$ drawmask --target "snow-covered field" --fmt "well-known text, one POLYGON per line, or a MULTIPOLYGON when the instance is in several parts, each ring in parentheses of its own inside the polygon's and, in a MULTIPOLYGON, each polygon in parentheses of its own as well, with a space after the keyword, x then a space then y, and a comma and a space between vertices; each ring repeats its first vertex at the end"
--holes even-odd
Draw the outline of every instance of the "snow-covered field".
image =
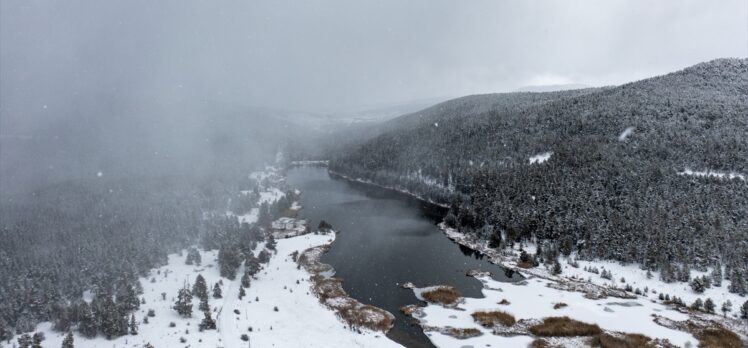
MULTIPOLYGON (((519 271, 529 278, 517 284, 497 282, 487 276, 476 276, 483 284, 483 298, 467 298, 456 308, 447 308, 440 305, 430 304, 413 315, 424 325, 432 327, 474 328, 483 332, 482 336, 460 339, 435 331, 427 333, 437 346, 445 347, 465 345, 480 346, 485 342, 498 342, 493 340, 517 340, 505 344, 512 346, 525 344, 531 340, 531 336, 520 336, 506 337, 494 335, 491 329, 484 328, 474 321, 470 314, 480 310, 499 310, 511 314, 517 319, 540 319, 553 316, 566 316, 584 322, 596 324, 606 331, 643 334, 652 338, 666 339, 678 346, 697 346, 698 342, 691 333, 662 326, 654 321, 655 315, 678 321, 692 319, 695 314, 701 319, 719 321, 742 335, 746 334, 737 320, 739 308, 747 298, 728 292, 729 280, 724 280, 721 286, 708 288, 701 294, 695 293, 686 282, 666 283, 660 280, 657 272, 650 273, 650 277, 635 264, 624 265, 611 261, 577 261, 578 267, 571 266, 570 259, 561 260, 562 272, 558 277, 551 274, 550 266, 543 265, 529 269, 518 269, 516 263, 519 253, 519 247, 499 253, 487 247, 486 242, 476 241, 452 229, 442 225, 447 236, 461 244, 485 252, 493 262, 519 271), (682 312, 658 299, 660 292, 678 297, 689 305, 698 298, 711 298, 716 306, 715 313, 721 313, 720 308, 725 301, 732 301, 732 311, 724 318, 718 314, 682 312), (627 298, 586 296, 585 291, 569 291, 570 288, 582 290, 591 285, 599 293, 599 289, 623 289, 627 284, 647 292, 637 296, 632 293, 625 294, 627 298), (613 274, 610 280, 583 269, 595 266, 601 274, 603 269, 613 274), (556 303, 563 303, 568 306, 553 308, 556 303)), ((523 248, 530 253, 534 253, 536 246, 530 243, 523 248)), ((692 278, 710 273, 692 271, 692 278)), ((611 290, 613 295, 621 290, 611 290)), ((421 290, 415 288, 416 295, 421 290)))
POLYGON ((484 335, 473 338, 459 339, 437 332, 428 333, 435 345, 441 347, 451 347, 469 345, 476 347, 481 346, 483 342, 496 344, 502 342, 508 346, 524 346, 534 339, 529 336, 506 337, 494 335, 491 329, 484 328, 473 320, 471 314, 480 310, 498 310, 511 314, 517 319, 538 319, 555 316, 566 316, 584 322, 596 324, 605 330, 643 334, 653 338, 667 338, 674 344, 683 347, 688 342, 696 346, 697 341, 691 334, 663 327, 655 323, 650 314, 656 313, 675 320, 686 320, 688 316, 643 298, 632 300, 612 298, 593 300, 585 298, 583 293, 560 290, 548 287, 551 280, 532 277, 523 282, 513 283, 498 282, 487 276, 477 277, 484 285, 482 292, 485 298, 467 298, 455 308, 448 308, 438 305, 430 304, 421 310, 425 317, 419 318, 422 324, 439 327, 474 328, 481 331, 484 335), (555 303, 566 303, 566 307, 554 309, 555 303), (498 304, 505 299, 509 304, 498 304))

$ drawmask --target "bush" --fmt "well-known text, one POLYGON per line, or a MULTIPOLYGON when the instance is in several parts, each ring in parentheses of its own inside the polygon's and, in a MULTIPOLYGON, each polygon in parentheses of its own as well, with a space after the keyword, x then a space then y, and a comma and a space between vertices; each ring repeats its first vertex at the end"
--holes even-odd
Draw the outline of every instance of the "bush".
POLYGON ((512 315, 502 311, 478 311, 471 314, 474 320, 484 327, 490 328, 498 324, 506 326, 511 326, 515 324, 515 319, 512 315))
POLYGON ((603 331, 596 325, 586 323, 574 320, 565 316, 563 317, 552 317, 544 318, 542 323, 530 327, 529 331, 536 336, 551 337, 561 336, 562 337, 585 336, 590 336, 599 334, 603 331))
POLYGON ((462 296, 455 288, 443 286, 422 292, 422 297, 427 301, 432 303, 436 303, 446 305, 450 305, 455 304, 462 296))

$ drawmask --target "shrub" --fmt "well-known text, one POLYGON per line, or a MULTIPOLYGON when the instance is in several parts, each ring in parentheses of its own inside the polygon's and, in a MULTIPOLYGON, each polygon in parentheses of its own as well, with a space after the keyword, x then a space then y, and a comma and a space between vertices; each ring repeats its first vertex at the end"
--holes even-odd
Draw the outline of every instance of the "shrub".
POLYGON ((432 303, 436 303, 445 305, 449 305, 454 304, 461 298, 461 295, 455 288, 443 286, 422 292, 422 297, 427 301, 432 303))
POLYGON ((616 337, 606 333, 602 333, 592 338, 589 343, 592 347, 611 348, 654 348, 657 346, 651 343, 652 339, 646 336, 639 334, 623 334, 616 337))
POLYGON ((710 348, 736 348, 741 347, 741 341, 739 336, 733 332, 722 327, 706 328, 694 336, 700 341, 699 347, 710 348))
POLYGON ((471 314, 474 320, 484 327, 490 328, 498 324, 506 326, 511 326, 515 324, 515 319, 512 315, 502 311, 478 311, 471 314))
POLYGON ((542 323, 530 327, 529 331, 536 336, 551 337, 560 336, 564 337, 581 336, 589 336, 598 334, 602 332, 600 328, 596 325, 582 322, 574 320, 565 316, 563 317, 552 317, 544 318, 542 323))

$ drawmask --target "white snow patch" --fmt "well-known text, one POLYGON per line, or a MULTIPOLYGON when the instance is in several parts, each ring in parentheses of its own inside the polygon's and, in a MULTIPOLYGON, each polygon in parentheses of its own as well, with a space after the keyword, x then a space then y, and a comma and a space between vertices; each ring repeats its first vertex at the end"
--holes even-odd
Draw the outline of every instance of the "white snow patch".
POLYGON ((529 158, 529 163, 532 164, 538 163, 539 164, 545 162, 550 159, 553 153, 553 152, 548 151, 550 152, 546 152, 538 154, 529 158))
POLYGON ((684 175, 702 177, 713 177, 721 179, 739 179, 745 181, 746 179, 746 175, 740 173, 730 172, 729 173, 710 170, 708 169, 704 171, 694 171, 686 167, 683 172, 678 172, 678 175, 684 175))
POLYGON ((635 127, 628 127, 619 135, 618 140, 621 141, 625 141, 628 136, 632 134, 635 129, 635 127))

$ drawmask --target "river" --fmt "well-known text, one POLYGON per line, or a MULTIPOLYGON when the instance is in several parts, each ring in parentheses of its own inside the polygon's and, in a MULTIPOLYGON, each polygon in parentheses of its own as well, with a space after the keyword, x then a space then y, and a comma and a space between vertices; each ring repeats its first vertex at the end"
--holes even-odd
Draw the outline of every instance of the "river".
POLYGON ((300 213, 315 229, 321 220, 328 221, 339 234, 330 251, 322 257, 322 261, 332 265, 336 271, 336 276, 344 280, 343 287, 352 297, 363 303, 373 305, 389 311, 396 316, 395 325, 387 336, 408 347, 433 347, 420 328, 399 310, 402 306, 420 303, 411 290, 399 287, 409 281, 420 287, 443 284, 456 287, 463 295, 471 297, 482 297, 480 282, 465 273, 471 269, 491 271, 495 280, 511 281, 502 268, 490 263, 477 254, 450 241, 437 226, 445 212, 443 208, 434 206, 398 192, 331 177, 324 166, 300 166, 288 170, 287 181, 289 185, 302 191, 301 202, 303 208, 300 213))

